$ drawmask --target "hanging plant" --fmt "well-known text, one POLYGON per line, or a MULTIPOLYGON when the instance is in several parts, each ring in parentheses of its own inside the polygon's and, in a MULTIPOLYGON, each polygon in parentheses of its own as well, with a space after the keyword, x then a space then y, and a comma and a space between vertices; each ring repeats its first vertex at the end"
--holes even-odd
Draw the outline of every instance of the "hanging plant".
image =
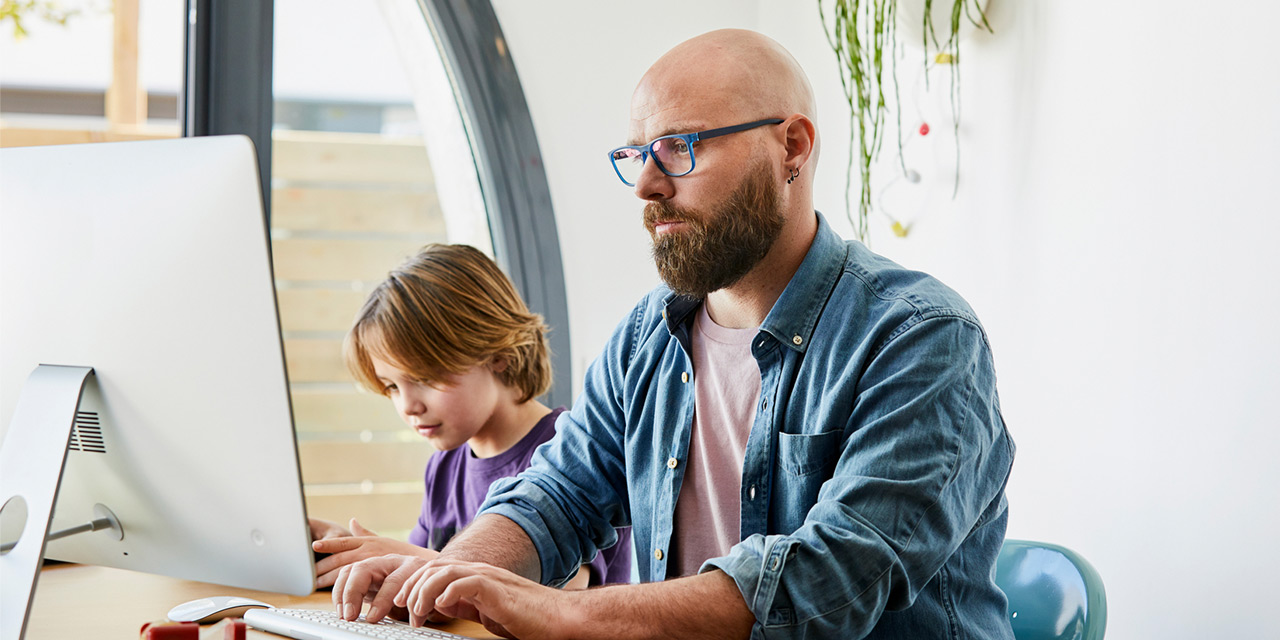
MULTIPOLYGON (((871 162, 877 157, 883 141, 886 106, 884 74, 886 50, 893 52, 896 46, 896 26, 899 0, 834 0, 832 19, 829 24, 822 0, 818 0, 820 17, 824 32, 840 66, 840 80, 850 112, 850 140, 845 192, 846 213, 860 241, 867 241, 869 214, 872 208, 871 189, 871 162), (851 199, 855 145, 858 155, 861 190, 855 219, 851 199)), ((931 47, 936 53, 934 61, 950 65, 950 97, 956 148, 956 189, 959 175, 959 61, 958 35, 963 18, 977 27, 991 32, 980 0, 952 0, 946 40, 940 43, 932 19, 933 0, 916 0, 923 2, 923 27, 924 64, 927 72, 931 47)), ((902 149, 901 104, 898 95, 897 68, 891 64, 889 70, 894 99, 898 148, 902 149)))

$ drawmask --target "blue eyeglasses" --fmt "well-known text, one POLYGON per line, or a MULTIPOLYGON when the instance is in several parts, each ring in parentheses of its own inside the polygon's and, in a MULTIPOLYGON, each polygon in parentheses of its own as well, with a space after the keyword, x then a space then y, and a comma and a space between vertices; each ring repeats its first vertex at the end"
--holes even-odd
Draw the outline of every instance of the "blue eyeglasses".
POLYGON ((692 146, 693 142, 744 131, 766 125, 781 124, 785 119, 773 118, 693 133, 662 136, 644 145, 622 146, 609 152, 609 159, 619 178, 628 186, 635 186, 647 159, 652 156, 659 169, 665 174, 672 177, 684 176, 692 172, 695 166, 695 160, 692 146))

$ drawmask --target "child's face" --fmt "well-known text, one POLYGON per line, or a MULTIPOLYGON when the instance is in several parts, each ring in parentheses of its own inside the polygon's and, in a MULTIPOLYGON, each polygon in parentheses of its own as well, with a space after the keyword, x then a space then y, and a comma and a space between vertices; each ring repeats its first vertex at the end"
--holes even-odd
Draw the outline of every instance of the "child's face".
POLYGON ((441 381, 423 381, 385 361, 372 357, 374 371, 386 390, 401 418, 420 435, 428 439, 437 450, 451 450, 485 431, 492 421, 503 387, 491 369, 484 365, 478 365, 457 376, 441 381))

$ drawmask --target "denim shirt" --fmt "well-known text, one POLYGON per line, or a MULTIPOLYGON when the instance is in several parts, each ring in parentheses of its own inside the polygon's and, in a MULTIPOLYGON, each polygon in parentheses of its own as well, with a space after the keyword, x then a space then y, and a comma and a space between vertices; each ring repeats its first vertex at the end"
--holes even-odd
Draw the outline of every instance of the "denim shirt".
MULTIPOLYGON (((742 467, 740 540, 726 556, 709 559, 700 571, 720 569, 733 579, 756 620, 751 638, 1012 638, 1005 597, 991 579, 1008 520, 1004 489, 1015 451, 1000 414, 992 357, 983 329, 965 301, 931 276, 907 270, 855 243, 841 240, 818 213, 819 228, 805 259, 765 319, 751 347, 761 373, 761 392, 742 467)), ((615 330, 602 355, 589 367, 578 403, 559 418, 556 437, 539 448, 525 473, 494 484, 481 510, 508 517, 524 529, 539 552, 543 582, 560 585, 599 550, 616 543, 615 527, 631 525, 641 580, 658 582, 667 576, 676 503, 684 473, 695 408, 690 331, 699 300, 677 296, 661 286, 645 297, 615 330)))

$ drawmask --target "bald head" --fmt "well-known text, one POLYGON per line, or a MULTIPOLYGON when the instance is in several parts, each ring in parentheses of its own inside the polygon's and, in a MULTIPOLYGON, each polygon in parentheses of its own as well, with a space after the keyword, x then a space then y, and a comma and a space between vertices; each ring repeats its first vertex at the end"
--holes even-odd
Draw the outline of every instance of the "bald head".
POLYGON ((646 72, 633 95, 632 114, 633 134, 647 135, 646 123, 658 120, 668 121, 691 117, 703 119, 708 126, 720 126, 769 117, 785 117, 798 113, 816 121, 813 93, 807 77, 791 54, 775 41, 755 31, 724 29, 697 36, 678 45, 665 54, 646 72))

